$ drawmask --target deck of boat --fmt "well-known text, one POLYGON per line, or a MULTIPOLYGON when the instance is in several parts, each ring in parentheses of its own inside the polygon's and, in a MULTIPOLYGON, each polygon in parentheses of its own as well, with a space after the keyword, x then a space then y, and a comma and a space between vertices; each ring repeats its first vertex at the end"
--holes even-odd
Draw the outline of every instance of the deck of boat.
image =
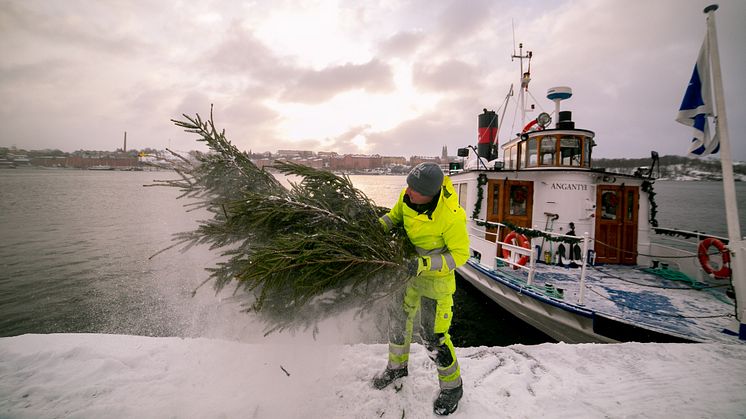
POLYGON ((738 325, 735 319, 734 301, 726 293, 728 281, 715 281, 705 284, 678 279, 677 272, 666 269, 651 270, 640 266, 605 265, 588 267, 583 304, 578 303, 580 296, 580 267, 567 267, 537 263, 535 275, 531 285, 527 286, 528 273, 523 270, 515 270, 507 266, 491 270, 471 260, 468 267, 476 268, 483 274, 512 288, 517 292, 539 300, 547 304, 593 317, 595 331, 619 341, 672 341, 717 342, 740 343, 736 332, 738 325))

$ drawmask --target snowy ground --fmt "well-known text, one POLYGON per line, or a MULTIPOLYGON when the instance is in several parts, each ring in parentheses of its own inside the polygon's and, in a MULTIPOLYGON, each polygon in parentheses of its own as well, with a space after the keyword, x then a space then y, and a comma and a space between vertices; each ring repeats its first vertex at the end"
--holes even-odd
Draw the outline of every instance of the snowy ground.
MULTIPOLYGON (((242 343, 202 338, 187 339, 83 334, 22 335, 0 339, 0 418, 50 418, 54 417, 105 418, 430 418, 437 385, 434 367, 421 346, 415 344, 409 372, 401 389, 373 390, 368 381, 385 366, 386 345, 338 345, 290 342, 279 344, 242 343)), ((746 345, 706 344, 593 344, 571 345, 559 343, 528 346, 457 348, 466 393, 454 417, 471 418, 746 418, 746 345)))

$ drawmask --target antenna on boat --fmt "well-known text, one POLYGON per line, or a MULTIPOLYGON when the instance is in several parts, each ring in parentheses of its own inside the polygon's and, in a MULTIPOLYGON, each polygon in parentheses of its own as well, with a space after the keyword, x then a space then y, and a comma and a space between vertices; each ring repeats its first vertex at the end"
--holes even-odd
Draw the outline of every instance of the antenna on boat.
POLYGON ((512 62, 514 57, 516 53, 515 50, 515 43, 516 45, 515 38, 515 30, 514 21, 515 20, 511 19, 512 30, 513 38, 513 48, 514 46, 513 53, 511 59, 512 62))
POLYGON ((518 58, 520 61, 521 83, 521 88, 519 92, 519 104, 521 111, 521 126, 525 126, 525 115, 526 111, 525 104, 525 92, 528 92, 528 86, 530 82, 530 61, 532 57, 532 51, 527 50, 525 55, 523 55, 523 44, 519 42, 519 52, 517 56, 514 51, 511 60, 518 58), (528 59, 528 70, 524 73, 523 60, 528 59))

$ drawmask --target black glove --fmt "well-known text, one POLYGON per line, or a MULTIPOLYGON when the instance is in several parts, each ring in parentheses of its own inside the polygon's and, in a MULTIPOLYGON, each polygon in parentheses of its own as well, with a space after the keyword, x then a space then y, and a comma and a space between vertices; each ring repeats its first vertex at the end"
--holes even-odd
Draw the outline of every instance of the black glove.
POLYGON ((422 257, 414 257, 407 262, 407 269, 409 276, 414 277, 419 276, 422 271, 425 270, 425 259, 422 257))

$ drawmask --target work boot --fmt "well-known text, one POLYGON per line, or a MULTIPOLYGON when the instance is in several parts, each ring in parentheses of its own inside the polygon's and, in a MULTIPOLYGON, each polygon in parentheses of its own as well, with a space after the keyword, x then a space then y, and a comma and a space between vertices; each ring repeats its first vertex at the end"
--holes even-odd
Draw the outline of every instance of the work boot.
POLYGON ((437 415, 443 416, 451 414, 457 409, 459 401, 462 397, 463 393, 463 388, 461 384, 457 387, 452 389, 441 389, 439 394, 434 403, 434 413, 437 415))
POLYGON ((380 390, 386 387, 393 382, 399 378, 404 377, 408 375, 408 371, 407 367, 404 367, 396 369, 391 369, 387 367, 383 372, 379 374, 374 377, 372 382, 374 387, 380 390))

